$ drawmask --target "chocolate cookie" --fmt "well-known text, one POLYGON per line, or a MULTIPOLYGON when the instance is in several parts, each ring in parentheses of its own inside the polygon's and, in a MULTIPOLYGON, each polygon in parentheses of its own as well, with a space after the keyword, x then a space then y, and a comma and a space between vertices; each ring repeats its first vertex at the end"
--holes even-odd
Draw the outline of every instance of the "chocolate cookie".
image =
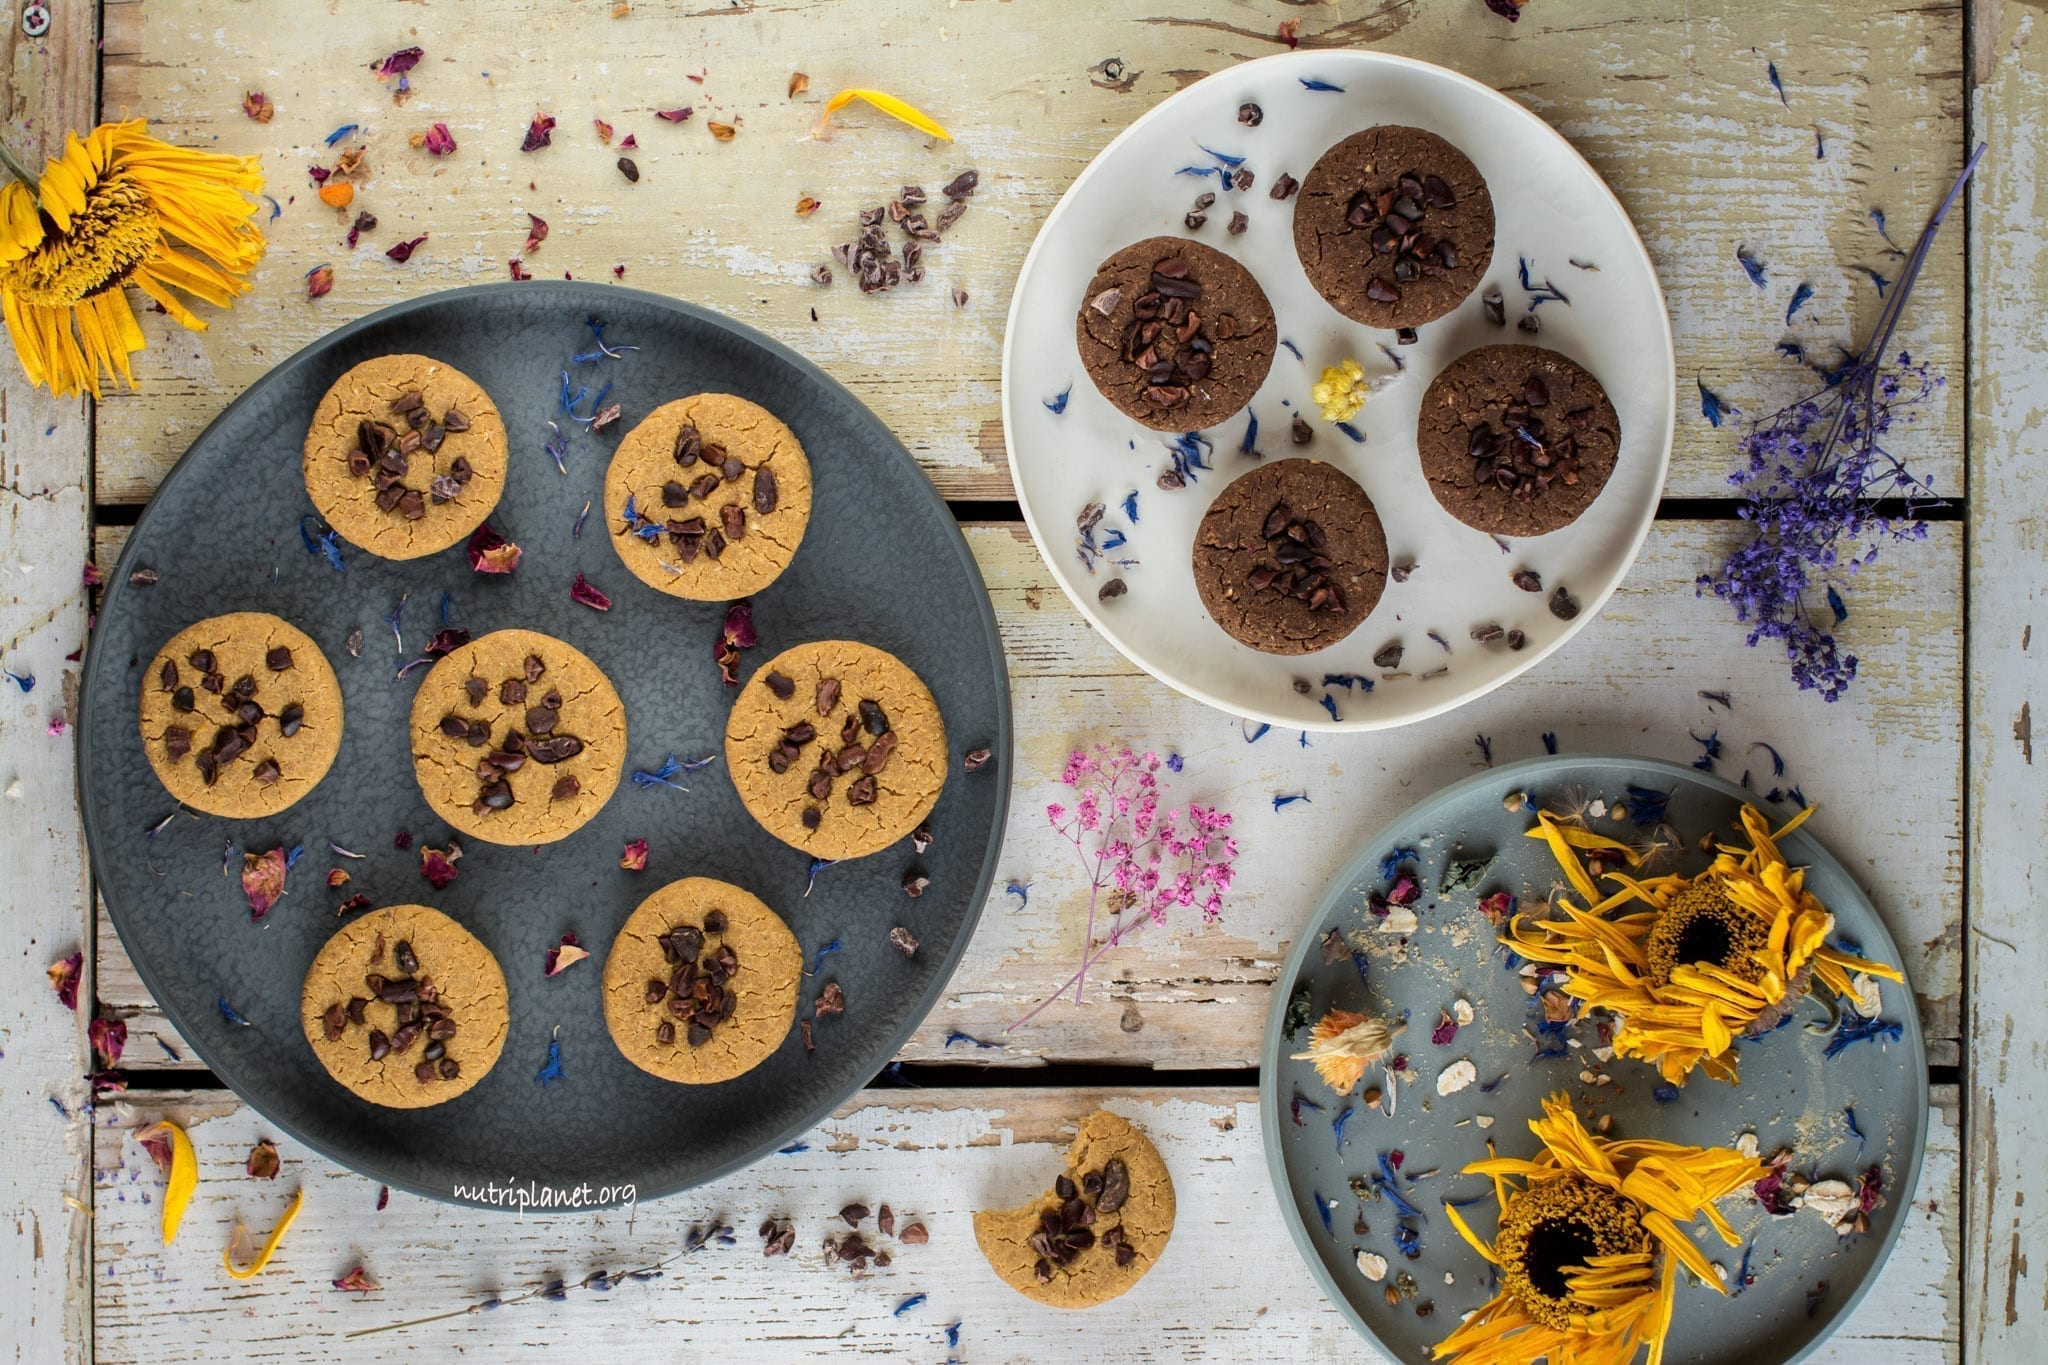
POLYGON ((625 921, 604 964, 603 1005, 608 1031, 624 1055, 643 1071, 680 1084, 710 1084, 732 1079, 752 1069, 780 1048, 792 1025, 802 967, 802 952, 786 924, 758 898, 728 883, 701 877, 672 882, 649 895, 625 921))
POLYGON ((1152 430, 1192 431, 1217 425, 1243 408, 1267 377, 1276 349, 1276 329, 1271 305, 1251 274, 1229 257, 1196 242, 1156 236, 1128 246, 1102 263, 1086 291, 1077 321, 1077 342, 1082 363, 1095 386, 1119 409, 1152 430))
POLYGON ((927 688, 907 666, 882 650, 852 641, 822 641, 793 647, 762 665, 741 690, 728 719, 725 746, 729 774, 745 807, 773 836, 814 857, 838 860, 874 853, 910 833, 934 806, 946 779, 948 747, 942 718, 927 688))
POLYGON ((181 630, 153 657, 143 678, 139 708, 141 734, 147 760, 174 799, 194 809, 231 818, 252 818, 280 813, 310 791, 325 776, 337 754, 343 728, 342 698, 336 675, 312 639, 288 623, 267 613, 241 612, 203 620, 181 630))
POLYGON ((1294 244, 1303 269, 1319 293, 1342 315, 1375 328, 1413 327, 1450 313, 1479 283, 1491 262, 1495 233, 1494 209, 1486 184, 1470 160, 1446 140, 1417 128, 1389 125, 1367 129, 1341 140, 1319 159, 1301 185, 1294 218, 1294 244))
POLYGON ((1559 353, 1534 345, 1491 345, 1472 350, 1452 362, 1430 382, 1421 403, 1417 439, 1422 471, 1439 503, 1461 521, 1480 530, 1504 536, 1537 536, 1565 527, 1587 510, 1612 476, 1619 449, 1619 417, 1598 381, 1584 368, 1559 353))
POLYGON ((594 662, 563 642, 528 630, 502 630, 479 638, 436 662, 420 685, 411 709, 411 738, 416 776, 429 806, 452 827, 489 843, 544 844, 564 838, 597 814, 617 787, 625 755, 626 719, 620 698, 594 662))
POLYGON ((1385 588, 1389 559, 1384 532, 1373 504, 1358 484, 1331 465, 1304 457, 1263 463, 1228 485, 1206 512, 1198 528, 1193 549, 1193 577, 1202 602, 1214 620, 1235 639, 1265 653, 1291 655, 1310 653, 1342 640, 1369 615, 1385 588))
POLYGON ((342 375, 320 400, 305 439, 302 459, 307 491, 320 515, 350 543, 388 559, 412 559, 436 552, 467 538, 498 504, 507 473, 507 435, 495 405, 476 383, 447 364, 419 354, 394 354, 363 361, 342 375))
POLYGON ((615 548, 630 571, 657 590, 694 601, 727 601, 767 588, 793 558, 806 529, 812 496, 811 470, 804 451, 788 427, 760 406, 729 394, 699 394, 660 405, 623 438, 606 474, 604 502, 615 548))
POLYGON ((421 1108, 449 1101, 478 1083, 497 1062, 509 1027, 509 999, 503 972, 488 949, 447 915, 423 905, 399 905, 371 911, 341 927, 321 948, 308 971, 302 993, 302 1027, 315 1056, 334 1079, 365 1100, 389 1108, 421 1108))
POLYGON ((1088 1308, 1126 1293, 1155 1265, 1170 1239, 1177 1211, 1171 1176, 1155 1147, 1144 1134, 1118 1115, 1100 1109, 1084 1121, 1066 1156, 1065 1167, 1048 1192, 1017 1209, 975 1212, 974 1229, 978 1246, 1000 1278, 1023 1295, 1049 1307, 1088 1308))

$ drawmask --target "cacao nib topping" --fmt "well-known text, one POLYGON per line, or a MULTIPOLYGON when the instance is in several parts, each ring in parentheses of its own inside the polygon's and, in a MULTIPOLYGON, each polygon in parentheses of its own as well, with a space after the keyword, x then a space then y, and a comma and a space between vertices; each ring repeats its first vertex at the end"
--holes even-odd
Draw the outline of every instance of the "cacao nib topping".
POLYGON ((581 753, 584 747, 583 742, 574 736, 561 735, 526 741, 525 753, 539 763, 551 765, 565 761, 581 753))
POLYGON ((172 726, 165 729, 163 739, 166 755, 173 762, 185 757, 191 750, 191 732, 184 727, 172 726))
POLYGON ((1261 528, 1266 550, 1247 575, 1246 584, 1254 593, 1273 592, 1305 602, 1311 611, 1343 611, 1346 604, 1339 587, 1328 575, 1334 564, 1326 553, 1327 535, 1316 521, 1297 518, 1285 502, 1275 503, 1261 528))
POLYGON ((752 487, 752 503, 756 513, 765 516, 774 511, 777 505, 777 485, 773 472, 764 466, 756 470, 752 487))
POLYGON ((291 650, 283 645, 268 650, 266 654, 266 665, 272 672, 281 672, 289 670, 294 666, 291 650))
POLYGON ((765 679, 766 686, 778 699, 787 700, 793 696, 795 685, 791 679, 777 671, 770 670, 765 679))
POLYGON ((1505 401, 1489 405, 1485 414, 1467 429, 1467 453, 1473 461, 1474 486, 1496 486, 1504 495, 1519 501, 1539 497, 1554 484, 1574 486, 1580 481, 1579 433, 1591 424, 1592 410, 1567 415, 1564 421, 1547 422, 1539 413, 1549 406, 1548 387, 1540 374, 1530 374, 1518 391, 1505 401))
POLYGON ((1375 258, 1374 273, 1366 288, 1368 299, 1390 304, 1401 299, 1400 286, 1424 277, 1440 276, 1459 265, 1460 257, 1456 242, 1429 230, 1429 213, 1455 208, 1457 196, 1440 176, 1411 172, 1398 176, 1392 185, 1363 188, 1354 194, 1347 207, 1346 220, 1351 226, 1368 231, 1375 258))
MULTIPOLYGON (((1227 313, 1210 320, 1201 309, 1205 286, 1191 275, 1186 257, 1174 255, 1154 264, 1147 290, 1132 302, 1133 315, 1120 343, 1120 358, 1138 370, 1137 382, 1147 404, 1161 409, 1184 406, 1191 397, 1192 387, 1210 376, 1216 344, 1236 336, 1234 321, 1227 313)), ((1204 206, 1198 199, 1198 208, 1187 217, 1190 228, 1200 227, 1204 206)))

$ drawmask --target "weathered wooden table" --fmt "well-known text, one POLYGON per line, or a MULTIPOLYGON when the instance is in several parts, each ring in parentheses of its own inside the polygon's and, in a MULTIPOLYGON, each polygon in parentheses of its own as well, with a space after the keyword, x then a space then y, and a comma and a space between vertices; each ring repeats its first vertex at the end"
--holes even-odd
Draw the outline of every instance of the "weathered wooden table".
POLYGON ((2048 581, 2048 476, 2035 433, 2048 414, 2048 190, 2048 15, 2028 0, 1748 0, 1701 8, 1628 0, 1535 0, 1512 27, 1472 0, 994 3, 529 0, 267 4, 189 0, 58 0, 41 39, 7 13, 7 141, 33 158, 97 118, 141 114, 172 141, 261 155, 280 209, 254 293, 196 337, 149 315, 141 392, 60 403, 0 372, 0 663, 40 681, 0 709, 0 876, 12 945, 1 981, 0 1335, 22 1360, 377 1358, 394 1349, 775 1359, 836 1349, 942 1359, 957 1321, 960 1357, 1339 1357, 1358 1345, 1287 1246, 1260 1156, 1253 1067, 1272 981, 1313 894, 1358 838, 1414 798, 1484 761, 1532 754, 1546 730, 1565 748, 1693 756, 1688 730, 1718 726, 1729 751, 1768 741, 1821 810, 1812 827, 1864 880, 1904 949, 1928 1038, 1935 1107, 1921 1189, 1889 1268, 1826 1354, 1837 1360, 2038 1360, 2048 1340, 2044 1102, 2048 798, 2032 761, 2030 639, 2048 581), (948 996, 886 1075, 789 1154, 715 1186, 627 1213, 514 1220, 393 1196, 286 1143, 282 1180, 249 1181, 239 1166, 264 1124, 195 1064, 145 993, 95 901, 82 853, 66 718, 92 605, 79 566, 108 562, 162 473, 220 407, 272 365, 338 323, 413 293, 504 277, 515 255, 534 272, 623 280, 720 308, 818 359, 897 430, 966 523, 1008 644, 1020 743, 1004 874, 1033 884, 1027 905, 997 889, 948 996), (997 413, 997 357, 1010 282, 1040 219, 1082 164, 1137 112, 1206 72, 1276 50, 1287 18, 1305 45, 1369 45, 1450 64, 1512 94, 1560 128, 1616 187, 1654 253, 1674 312, 1683 418, 1661 518, 1618 598, 1558 659, 1464 711, 1388 735, 1262 741, 1143 677, 1094 636, 1047 580, 1015 516, 997 413), (1981 137, 1992 150, 1925 270, 1903 340, 1951 379, 1932 415, 1901 446, 1950 498, 1926 541, 1880 563, 1843 632, 1864 673, 1840 705, 1800 693, 1692 583, 1736 535, 1725 481, 1734 439, 1699 416, 1694 376, 1752 415, 1798 395, 1772 348, 1785 332, 1783 293, 1758 294, 1733 260, 1745 243, 1818 292, 1796 330, 1814 342, 1859 340, 1879 302, 1857 265, 1881 262, 1871 208, 1910 233, 1981 137), (1240 813, 1240 887, 1220 928, 1156 935, 1115 958, 1084 1008, 1061 1003, 1009 1036, 1003 1027, 1067 975, 1082 932, 1076 870, 1041 815, 1068 745, 1102 736, 1187 755, 1183 787, 1240 813), (1156 1136, 1183 1192, 1175 1249, 1136 1293, 1087 1316, 1042 1312, 998 1285, 971 1248, 968 1213, 1031 1191, 1078 1119, 1102 1102, 1156 1136), (873 297, 807 280, 862 202, 973 164, 983 188, 921 287, 873 297), (829 1214, 851 1200, 890 1203, 930 1225, 931 1243, 860 1279, 818 1252, 829 1214), (651 1282, 533 1302, 350 1343, 343 1333, 662 1259, 714 1219, 739 1229, 651 1282), (350 252, 303 174, 340 124, 362 124, 379 243, 350 252), (191 1125, 203 1179, 176 1248, 159 1247, 156 1170, 125 1134, 161 1114, 191 1125), (940 148, 861 110, 832 143, 807 137, 823 94, 853 84, 901 92, 948 122, 959 142, 940 148), (218 1259, 237 1215, 266 1228, 301 1184, 308 1203, 277 1264, 252 1283, 226 1281, 218 1259), (85 1026, 93 1007, 129 1025, 121 1097, 90 1104, 85 1026), (45 965, 82 946, 86 1005, 73 1017, 51 999, 45 965), (412 44, 427 50, 403 107, 364 67, 412 44), (591 119, 638 134, 639 184, 625 184, 591 119), (753 1228, 770 1214, 797 1220, 796 1254, 764 1261, 753 1228), (519 134, 537 109, 561 120, 553 148, 521 156, 519 134), (437 161, 406 140, 445 119, 461 150, 437 161), (383 1284, 366 1298, 327 1285, 360 1262, 383 1284), (309 300, 305 272, 333 262, 334 292, 309 300), (541 250, 523 253, 528 210, 553 224, 541 250), (424 233, 429 240, 401 267, 380 246, 424 233), (274 123, 243 116, 248 90, 276 103, 274 123), (1271 793, 1307 789, 1314 803, 1274 812, 1271 793), (652 111, 684 103, 698 116, 672 127, 652 111), (1709 714, 1702 690, 1730 692, 1733 711, 1709 714), (956 1030, 1002 1046, 948 1047, 956 1030))

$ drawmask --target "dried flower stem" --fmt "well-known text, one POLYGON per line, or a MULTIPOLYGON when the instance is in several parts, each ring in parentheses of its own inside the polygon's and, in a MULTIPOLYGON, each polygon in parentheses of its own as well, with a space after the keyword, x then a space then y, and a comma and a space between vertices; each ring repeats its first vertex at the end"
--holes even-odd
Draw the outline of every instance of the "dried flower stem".
POLYGON ((35 175, 26 169, 4 142, 0 142, 0 166, 28 189, 33 197, 38 195, 39 181, 35 175))

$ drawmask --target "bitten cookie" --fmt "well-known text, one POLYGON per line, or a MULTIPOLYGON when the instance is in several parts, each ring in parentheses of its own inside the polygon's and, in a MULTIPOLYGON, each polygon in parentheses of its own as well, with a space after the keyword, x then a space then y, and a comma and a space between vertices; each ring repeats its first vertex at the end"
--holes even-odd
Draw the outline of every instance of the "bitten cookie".
POLYGON ((1175 1222, 1176 1202, 1170 1175, 1153 1144, 1125 1119, 1101 1109, 1084 1120, 1052 1190, 1016 1210, 976 1212, 973 1225, 980 1249, 1000 1278, 1026 1297, 1055 1308, 1086 1308, 1120 1296, 1142 1279, 1163 1253, 1175 1222))
POLYGON ((856 641, 822 641, 793 647, 761 666, 742 689, 728 720, 725 745, 729 773, 746 808, 771 834, 809 855, 836 860, 872 854, 910 833, 935 805, 947 775, 947 743, 940 711, 922 681, 893 655, 856 641))
POLYGON ((531 631, 507 630, 491 633, 453 651, 434 664, 420 685, 412 706, 410 728, 416 777, 429 806, 452 827, 487 842, 518 845, 560 841, 602 809, 619 783, 626 747, 626 717, 620 698, 594 662, 564 642, 531 631))
POLYGON ((1212 618, 1232 637, 1262 652, 1285 655, 1307 654, 1342 640, 1368 616, 1384 591, 1390 560, 1381 521, 1363 488, 1332 465, 1295 457, 1266 463, 1239 477, 1218 496, 1199 524, 1193 550, 1193 575, 1200 598, 1212 618))
POLYGON ((1294 218, 1294 243, 1302 268, 1319 293, 1342 315, 1375 328, 1413 327, 1450 313, 1477 286, 1491 263, 1495 236, 1494 210, 1487 185, 1469 158, 1447 141, 1421 129, 1392 125, 1366 129, 1337 143, 1319 159, 1301 185, 1294 218))
POLYGON ((1121 411, 1154 430, 1189 431, 1217 425, 1243 408, 1266 379, 1275 355, 1276 329, 1270 302, 1252 275, 1235 260, 1198 242, 1158 236, 1129 245, 1103 262, 1088 285, 1076 322, 1080 358, 1093 384, 1121 411))
POLYGON ((306 977, 302 1001, 302 1026, 313 1052, 334 1079, 364 1100, 389 1108, 421 1108, 449 1101, 478 1083, 497 1063, 509 1026, 508 991, 502 972, 488 948, 449 917, 424 905, 400 905, 371 911, 343 926, 319 950, 306 977))
POLYGON ((604 502, 615 549, 632 574, 664 593, 692 600, 725 601, 757 592, 775 580, 795 555, 806 528, 812 500, 811 470, 804 451, 789 428, 764 408, 729 394, 701 394, 661 405, 623 438, 606 475, 604 502))
POLYGON ((161 648, 142 679, 139 708, 141 738, 149 763, 174 799, 201 812, 233 818, 253 818, 282 812, 314 788, 327 773, 338 751, 343 729, 342 697, 334 671, 313 641, 294 626, 269 614, 245 612, 205 619, 183 629, 161 648))
POLYGON ((1422 471, 1439 503, 1461 521, 1482 531, 1505 536, 1537 536, 1566 527, 1590 507, 1614 473, 1619 449, 1619 418, 1599 382, 1580 365, 1555 351, 1528 345, 1490 345, 1473 350, 1453 361, 1427 386, 1418 417, 1417 442, 1422 471))
POLYGON ((643 900, 622 926, 606 960, 603 975, 603 1005, 608 1031, 623 1054, 644 1072, 681 1084, 714 1084, 742 1075, 776 1052, 792 1026, 802 965, 801 949, 785 923, 759 899, 739 888, 710 878, 690 878, 667 884, 643 900))
POLYGON ((474 381, 447 364, 422 355, 400 354, 372 358, 346 371, 320 400, 305 439, 302 462, 308 494, 322 517, 350 543, 388 559, 410 559, 432 554, 468 537, 496 507, 506 481, 508 444, 504 425, 492 401, 474 381))

